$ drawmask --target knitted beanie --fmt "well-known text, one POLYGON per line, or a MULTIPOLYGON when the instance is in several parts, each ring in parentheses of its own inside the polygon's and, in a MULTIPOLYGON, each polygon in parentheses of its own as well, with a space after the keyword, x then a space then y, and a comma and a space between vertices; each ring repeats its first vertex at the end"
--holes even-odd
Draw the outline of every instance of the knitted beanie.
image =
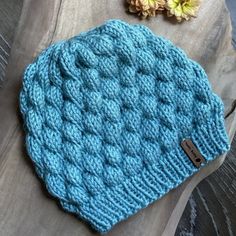
POLYGON ((28 66, 24 74, 22 89, 20 95, 20 108, 23 115, 27 150, 39 176, 44 182, 49 193, 60 200, 62 207, 87 221, 99 232, 106 232, 115 224, 137 212, 176 187, 208 163, 229 149, 229 141, 225 130, 223 117, 224 109, 222 101, 212 90, 205 73, 199 64, 188 58, 184 52, 169 41, 156 35, 143 25, 131 25, 119 20, 110 20, 102 25, 64 41, 53 44, 41 53, 33 63, 28 66))

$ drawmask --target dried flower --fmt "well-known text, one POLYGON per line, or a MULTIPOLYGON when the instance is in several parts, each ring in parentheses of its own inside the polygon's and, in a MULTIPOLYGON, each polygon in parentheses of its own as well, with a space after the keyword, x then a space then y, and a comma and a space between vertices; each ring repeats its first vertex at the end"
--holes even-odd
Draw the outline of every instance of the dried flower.
POLYGON ((128 8, 131 13, 136 13, 143 18, 146 18, 150 16, 155 16, 158 10, 164 10, 165 4, 165 0, 127 0, 128 4, 129 4, 129 8, 128 8))
POLYGON ((175 16, 178 22, 181 22, 183 19, 188 20, 192 17, 196 17, 196 14, 199 8, 200 2, 199 0, 167 0, 166 4, 167 14, 169 16, 175 16))

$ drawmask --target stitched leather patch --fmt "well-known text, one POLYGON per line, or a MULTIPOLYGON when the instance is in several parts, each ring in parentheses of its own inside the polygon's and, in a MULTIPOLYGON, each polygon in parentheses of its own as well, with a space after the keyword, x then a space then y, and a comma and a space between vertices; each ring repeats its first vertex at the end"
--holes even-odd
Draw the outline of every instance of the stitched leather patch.
POLYGON ((185 139, 181 142, 181 146, 184 151, 189 158, 196 167, 198 168, 202 165, 200 164, 205 162, 205 159, 201 154, 198 149, 191 140, 192 139, 185 139))

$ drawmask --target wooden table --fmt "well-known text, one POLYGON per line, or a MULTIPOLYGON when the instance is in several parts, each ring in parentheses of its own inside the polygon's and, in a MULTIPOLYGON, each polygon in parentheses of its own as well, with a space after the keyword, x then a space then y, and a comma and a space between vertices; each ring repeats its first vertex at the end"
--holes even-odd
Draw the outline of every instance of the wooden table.
MULTIPOLYGON (((141 21, 132 15, 126 13, 124 1, 106 0, 97 1, 67 0, 45 0, 41 1, 25 0, 13 47, 11 52, 6 81, 0 91, 0 236, 11 235, 25 236, 32 235, 80 235, 87 236, 96 234, 85 224, 72 215, 62 211, 53 198, 48 195, 43 185, 36 176, 32 164, 26 154, 24 143, 24 139, 18 105, 18 97, 22 79, 22 73, 25 66, 44 48, 53 42, 70 37, 97 25, 111 18, 119 18, 131 23, 138 22, 149 26, 154 32, 169 39, 184 49, 191 58, 199 62, 207 72, 213 88, 223 99, 228 110, 236 96, 236 56, 231 45, 231 28, 228 14, 223 0, 210 0, 202 2, 198 18, 182 24, 178 24, 162 15, 147 21, 141 21)), ((184 183, 145 209, 140 211, 129 219, 116 225, 108 234, 112 236, 116 235, 123 236, 127 235, 132 236, 173 235, 190 194, 194 188, 200 181, 219 167, 224 160, 225 155, 218 158, 189 179, 184 183)), ((236 115, 234 111, 226 120, 227 130, 231 139, 235 131, 236 123, 236 115)))

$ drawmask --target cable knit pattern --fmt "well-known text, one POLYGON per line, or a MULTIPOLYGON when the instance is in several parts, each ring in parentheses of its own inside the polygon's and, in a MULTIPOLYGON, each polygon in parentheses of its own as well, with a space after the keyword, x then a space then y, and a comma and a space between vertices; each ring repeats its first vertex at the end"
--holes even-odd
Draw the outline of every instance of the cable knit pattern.
POLYGON ((49 192, 59 199, 63 208, 78 215, 87 221, 98 231, 106 232, 115 224, 135 213, 177 186, 198 170, 192 163, 181 148, 179 143, 185 138, 190 138, 208 162, 229 149, 228 139, 224 126, 222 99, 212 92, 205 73, 201 66, 187 57, 183 51, 164 38, 154 35, 147 27, 140 25, 130 25, 119 20, 111 20, 98 27, 67 40, 52 45, 40 54, 36 60, 28 66, 25 72, 20 97, 20 106, 25 124, 27 151, 35 166, 37 173, 44 181, 49 192))

